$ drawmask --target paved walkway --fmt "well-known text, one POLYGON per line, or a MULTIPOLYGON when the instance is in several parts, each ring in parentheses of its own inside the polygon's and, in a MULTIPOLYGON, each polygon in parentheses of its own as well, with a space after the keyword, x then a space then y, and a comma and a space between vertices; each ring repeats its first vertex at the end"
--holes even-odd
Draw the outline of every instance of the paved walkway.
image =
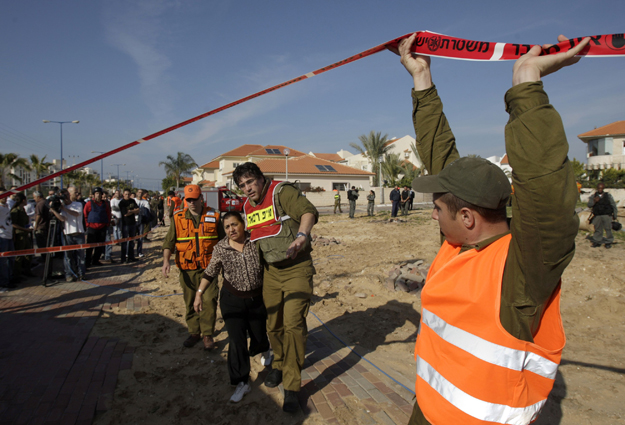
MULTIPOLYGON (((0 294, 0 424, 91 424, 95 415, 110 408, 120 370, 131 368, 134 349, 118 339, 89 336, 102 309, 119 308, 140 311, 148 306, 149 299, 126 290, 142 291, 138 279, 144 270, 141 262, 131 266, 114 265, 91 269, 88 278, 100 287, 81 282, 61 283, 48 287, 41 286, 41 277, 31 278, 16 290, 0 294)), ((339 342, 310 314, 306 363, 302 375, 302 389, 299 394, 302 411, 307 415, 319 416, 328 423, 387 424, 406 424, 412 410, 413 395, 374 368, 339 342)), ((281 391, 276 387, 269 392, 281 391)), ((41 267, 35 270, 42 273, 41 267)))

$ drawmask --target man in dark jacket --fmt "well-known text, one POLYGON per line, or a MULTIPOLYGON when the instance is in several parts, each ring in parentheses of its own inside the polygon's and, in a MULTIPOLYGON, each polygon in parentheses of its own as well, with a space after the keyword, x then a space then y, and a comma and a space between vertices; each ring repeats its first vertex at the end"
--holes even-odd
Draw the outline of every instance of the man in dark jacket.
MULTIPOLYGON (((90 201, 85 204, 84 213, 86 224, 87 243, 96 243, 105 242, 107 230, 111 222, 111 212, 109 203, 102 200, 103 190, 101 187, 96 187, 93 191, 93 195, 90 201)), ((105 254, 105 247, 96 247, 94 256, 94 248, 88 248, 86 251, 86 258, 85 263, 86 267, 102 265, 100 258, 105 254)))
POLYGON ((350 191, 349 189, 347 195, 349 202, 349 218, 354 218, 355 211, 356 207, 356 202, 358 198, 358 190, 354 187, 356 186, 352 186, 350 191))
POLYGON ((399 189, 399 185, 398 185, 391 191, 390 195, 390 199, 392 202, 392 208, 391 217, 397 217, 397 215, 401 198, 400 190, 399 189))
POLYGON ((593 217, 592 224, 595 229, 592 239, 592 248, 600 247, 603 242, 607 249, 611 248, 614 238, 612 234, 612 219, 617 220, 617 208, 614 200, 610 193, 604 191, 605 187, 604 183, 600 182, 597 186, 597 190, 594 195, 589 198, 588 203, 588 207, 592 208, 593 217), (603 233, 604 229, 606 234, 606 238, 603 238, 603 233))

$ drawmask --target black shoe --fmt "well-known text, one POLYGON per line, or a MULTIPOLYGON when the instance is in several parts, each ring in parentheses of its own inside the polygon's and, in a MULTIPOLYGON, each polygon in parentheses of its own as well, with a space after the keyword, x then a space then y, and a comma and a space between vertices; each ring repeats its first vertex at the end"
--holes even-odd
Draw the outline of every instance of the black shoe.
POLYGON ((612 244, 610 243, 606 243, 605 246, 606 249, 610 249, 612 246, 612 244))
POLYGON ((0 286, 0 288, 4 288, 11 289, 17 288, 17 285, 13 283, 11 283, 9 282, 8 284, 0 286))
POLYGON ((104 266, 102 265, 104 264, 99 261, 92 261, 91 266, 99 267, 100 266, 104 266))
POLYGON ((131 258, 127 260, 128 263, 135 262, 136 262, 139 260, 135 258, 131 258))
POLYGON ((284 398, 283 411, 289 413, 296 413, 299 409, 299 404, 297 394, 298 393, 294 391, 286 390, 284 392, 284 398))
POLYGON ((202 338, 200 334, 192 334, 183 342, 183 346, 187 348, 190 348, 194 346, 200 341, 202 340, 202 338))
POLYGON ((282 381, 282 370, 272 369, 268 374, 266 378, 265 379, 264 384, 266 387, 273 388, 278 386, 282 381))
POLYGON ((598 243, 594 242, 591 244, 591 248, 596 248, 601 246, 601 243, 598 243))
POLYGON ((109 260, 107 261, 110 261, 110 264, 113 264, 118 262, 112 258, 109 260))

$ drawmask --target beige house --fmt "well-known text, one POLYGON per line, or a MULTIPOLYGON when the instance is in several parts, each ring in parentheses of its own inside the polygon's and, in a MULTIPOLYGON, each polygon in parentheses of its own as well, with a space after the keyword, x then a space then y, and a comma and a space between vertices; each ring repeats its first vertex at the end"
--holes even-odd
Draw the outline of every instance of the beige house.
POLYGON ((209 162, 202 165, 193 171, 193 183, 208 186, 230 186, 229 178, 224 175, 231 172, 241 163, 248 162, 258 162, 264 159, 280 158, 284 161, 287 156, 286 151, 290 159, 297 157, 304 156, 305 153, 279 145, 269 145, 265 146, 252 144, 246 144, 220 155, 209 162))
POLYGON ((578 138, 587 144, 587 170, 600 170, 612 168, 619 169, 625 169, 625 121, 617 121, 582 134, 578 135, 578 138))

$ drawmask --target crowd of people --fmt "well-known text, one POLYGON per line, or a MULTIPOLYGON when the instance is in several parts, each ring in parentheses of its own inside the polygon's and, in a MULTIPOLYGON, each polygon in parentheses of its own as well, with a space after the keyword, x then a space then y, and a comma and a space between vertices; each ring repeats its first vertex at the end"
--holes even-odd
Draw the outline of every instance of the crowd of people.
MULTIPOLYGON (((128 189, 109 192, 99 187, 94 188, 88 199, 83 198, 81 191, 74 186, 61 189, 54 187, 49 190, 47 198, 39 191, 32 192, 32 202, 28 202, 26 195, 20 191, 0 200, 0 252, 71 245, 107 242, 145 234, 159 223, 164 224, 164 199, 160 194, 141 189, 135 191, 128 189)), ((102 266, 104 261, 110 264, 134 262, 143 257, 143 241, 148 239, 144 236, 136 240, 136 250, 134 240, 121 243, 120 257, 117 261, 113 255, 113 243, 107 246, 67 251, 63 254, 64 279, 68 282, 85 278, 88 268, 102 266)), ((0 258, 0 287, 5 290, 15 288, 23 278, 34 276, 32 269, 39 263, 43 263, 47 254, 40 254, 37 259, 30 255, 0 258)), ((0 194, 7 190, 0 187, 0 194)))
MULTIPOLYGON (((482 158, 460 156, 431 74, 429 58, 411 52, 416 34, 400 42, 397 53, 413 80, 413 120, 418 137, 417 148, 429 175, 416 178, 411 185, 421 193, 433 193, 433 215, 444 238, 421 294, 421 320, 415 350, 417 376, 415 386, 416 400, 409 424, 496 423, 528 424, 536 420, 553 386, 565 341, 559 307, 562 274, 574 256, 578 220, 574 212, 578 196, 562 120, 548 100, 541 78, 579 60, 575 56, 590 42, 588 37, 569 51, 546 57, 536 45, 513 66, 512 86, 504 96, 510 119, 506 126, 506 150, 514 169, 513 221, 508 221, 506 211, 513 190, 502 169, 482 158), (529 217, 541 216, 540 223, 529 217)), ((236 166, 232 179, 248 198, 244 206, 245 221, 238 212, 222 213, 204 204, 201 189, 196 184, 184 187, 184 201, 170 192, 167 201, 171 222, 163 244, 162 275, 168 277, 172 254, 180 273, 189 335, 182 344, 189 349, 203 340, 204 350, 213 350, 217 298, 229 337, 228 370, 231 384, 236 388, 229 401, 238 402, 250 391, 250 357, 262 353, 262 363, 270 367, 263 384, 268 387, 284 386, 283 411, 296 412, 306 350, 307 328, 306 319, 310 306, 314 271, 310 233, 318 218, 318 211, 294 184, 268 179, 256 164, 249 162, 236 166), (223 276, 220 294, 216 277, 223 276)), ((25 209, 25 195, 14 194, 11 206, 0 200, 0 238, 13 240, 0 245, 4 249, 26 249, 33 234, 38 245, 50 240, 50 212, 64 224, 64 240, 95 242, 140 234, 163 217, 164 203, 162 197, 152 204, 146 191, 115 193, 111 199, 98 187, 83 205, 75 188, 60 191, 61 201, 34 192, 36 204, 32 227, 25 209), (146 214, 156 206, 159 218, 146 214)), ((600 219, 607 230, 615 211, 614 203, 601 186, 591 201, 598 229, 592 246, 612 243, 609 233, 603 240, 600 219)), ((397 186, 390 194, 395 217, 400 207, 405 215, 411 205, 411 188, 397 186)), ((109 251, 99 248, 86 250, 85 268, 99 266, 102 256, 114 262, 109 251)), ((131 262, 142 256, 142 240, 137 241, 136 257, 133 241, 122 244, 121 262, 131 262)), ((84 274, 82 252, 66 253, 66 264, 84 274)), ((29 272, 30 259, 16 258, 13 279, 29 272)), ((347 194, 353 219, 358 192, 353 186, 347 194)), ((373 203, 376 195, 371 191, 366 200, 373 203)), ((340 195, 335 191, 336 206, 340 207, 340 195)))

